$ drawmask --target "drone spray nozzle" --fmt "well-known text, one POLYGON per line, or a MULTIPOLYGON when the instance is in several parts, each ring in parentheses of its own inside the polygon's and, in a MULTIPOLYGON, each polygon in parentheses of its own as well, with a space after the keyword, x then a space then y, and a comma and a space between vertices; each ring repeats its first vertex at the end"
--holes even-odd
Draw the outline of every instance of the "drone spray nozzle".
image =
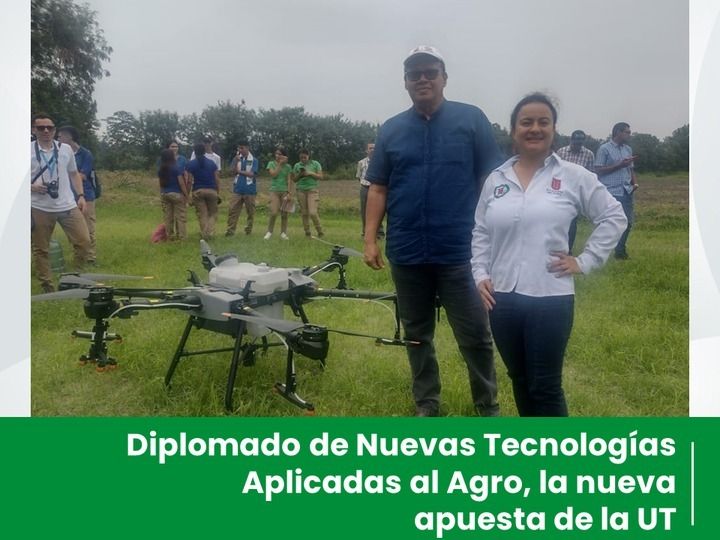
POLYGON ((209 245, 206 241, 201 239, 200 242, 200 247, 201 259, 203 267, 208 271, 209 271, 216 266, 216 258, 211 249, 209 245))

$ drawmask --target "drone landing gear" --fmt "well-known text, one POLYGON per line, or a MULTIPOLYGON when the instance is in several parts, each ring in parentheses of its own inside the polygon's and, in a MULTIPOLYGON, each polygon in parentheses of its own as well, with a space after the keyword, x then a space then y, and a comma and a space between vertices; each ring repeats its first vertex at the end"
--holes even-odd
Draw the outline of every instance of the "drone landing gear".
POLYGON ((288 349, 287 353, 286 374, 286 383, 277 382, 274 386, 276 392, 291 403, 305 410, 306 415, 315 415, 314 405, 302 399, 295 391, 297 386, 295 368, 292 349, 288 349))
POLYGON ((92 340, 87 354, 82 354, 79 360, 80 365, 84 365, 91 363, 96 364, 96 371, 103 372, 117 368, 117 360, 107 355, 108 349, 106 343, 110 341, 121 341, 121 336, 117 334, 107 332, 109 324, 105 319, 97 318, 91 332, 77 330, 72 332, 73 337, 92 340))
MULTIPOLYGON (((191 315, 186 325, 177 348, 165 377, 165 386, 169 387, 175 371, 180 361, 184 357, 222 352, 233 352, 226 386, 225 401, 225 409, 229 412, 233 410, 233 391, 239 365, 249 366, 254 365, 257 350, 266 351, 269 347, 284 345, 280 343, 268 343, 267 337, 262 337, 261 345, 253 342, 243 343, 245 324, 241 322, 233 334, 235 342, 233 347, 204 350, 190 352, 185 349, 192 327, 207 323, 191 315)), ((294 391, 296 386, 295 381, 294 365, 290 354, 288 369, 292 377, 288 376, 286 385, 282 385, 281 395, 293 403, 307 410, 313 410, 312 405, 305 402, 296 395, 294 391), (286 386, 291 390, 285 391, 286 386)))

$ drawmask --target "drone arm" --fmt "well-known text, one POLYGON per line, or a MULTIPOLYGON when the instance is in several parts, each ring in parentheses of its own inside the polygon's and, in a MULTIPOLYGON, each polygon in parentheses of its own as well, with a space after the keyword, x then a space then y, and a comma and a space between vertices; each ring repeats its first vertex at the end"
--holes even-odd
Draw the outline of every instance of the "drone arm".
POLYGON ((117 296, 132 298, 143 298, 165 300, 181 299, 189 297, 188 296, 187 292, 181 290, 161 289, 133 288, 112 288, 114 296, 119 297, 117 296))
POLYGON ((342 268, 342 263, 338 261, 333 259, 328 260, 308 268, 303 271, 303 274, 309 277, 311 277, 318 273, 322 271, 331 271, 335 267, 342 268))
POLYGON ((307 291, 306 295, 310 297, 341 298, 360 299, 371 300, 387 300, 396 301, 396 293, 392 292, 364 291, 343 289, 316 288, 307 291))
POLYGON ((143 299, 127 300, 123 301, 123 305, 110 315, 108 318, 116 317, 127 318, 137 314, 140 310, 165 309, 176 309, 186 311, 200 308, 202 304, 198 297, 188 296, 180 301, 159 301, 151 299, 143 299))
POLYGON ((387 338, 366 334, 346 331, 342 330, 328 329, 329 332, 356 337, 361 337, 373 339, 377 345, 386 345, 409 346, 414 346, 422 344, 420 342, 412 340, 401 339, 398 337, 392 338, 387 338))

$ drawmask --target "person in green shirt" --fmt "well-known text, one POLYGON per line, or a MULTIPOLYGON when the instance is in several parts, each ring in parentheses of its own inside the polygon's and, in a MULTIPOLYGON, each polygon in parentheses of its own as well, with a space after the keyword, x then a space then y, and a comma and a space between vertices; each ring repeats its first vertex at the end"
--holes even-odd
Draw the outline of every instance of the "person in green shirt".
POLYGON ((317 161, 310 159, 310 152, 306 149, 301 149, 299 153, 300 161, 294 165, 292 175, 292 180, 295 184, 297 189, 298 200, 300 204, 303 226, 306 238, 311 236, 310 225, 310 220, 312 220, 317 232, 318 237, 323 237, 324 233, 319 218, 318 211, 319 201, 318 182, 323 177, 321 164, 317 161))
POLYGON ((280 147, 275 150, 275 159, 269 162, 266 168, 271 176, 270 197, 270 215, 267 232, 264 236, 264 240, 269 240, 272 236, 277 216, 279 213, 281 217, 281 229, 280 238, 284 240, 289 240, 287 233, 288 218, 290 210, 293 206, 294 184, 288 180, 292 172, 292 167, 288 162, 288 156, 287 152, 284 148, 280 147))

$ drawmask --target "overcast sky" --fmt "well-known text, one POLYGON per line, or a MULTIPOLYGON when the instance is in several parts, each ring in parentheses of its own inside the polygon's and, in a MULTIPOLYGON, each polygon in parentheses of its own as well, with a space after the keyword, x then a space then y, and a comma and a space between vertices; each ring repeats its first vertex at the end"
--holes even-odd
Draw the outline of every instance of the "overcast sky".
POLYGON ((136 114, 142 110, 164 109, 186 115, 223 100, 244 101, 253 109, 304 106, 308 112, 321 115, 342 113, 350 119, 380 122, 410 106, 402 81, 402 61, 409 50, 420 43, 437 46, 445 57, 449 77, 445 95, 450 99, 479 105, 492 121, 508 127, 511 109, 523 95, 539 89, 555 97, 559 107, 558 131, 565 134, 580 128, 598 138, 606 137, 615 121, 628 121, 634 131, 654 134, 661 139, 688 121, 688 6, 685 0, 362 0, 207 0, 190 2, 186 0, 87 0, 114 51, 107 67, 112 75, 98 82, 95 95, 100 119, 122 109, 136 114))

